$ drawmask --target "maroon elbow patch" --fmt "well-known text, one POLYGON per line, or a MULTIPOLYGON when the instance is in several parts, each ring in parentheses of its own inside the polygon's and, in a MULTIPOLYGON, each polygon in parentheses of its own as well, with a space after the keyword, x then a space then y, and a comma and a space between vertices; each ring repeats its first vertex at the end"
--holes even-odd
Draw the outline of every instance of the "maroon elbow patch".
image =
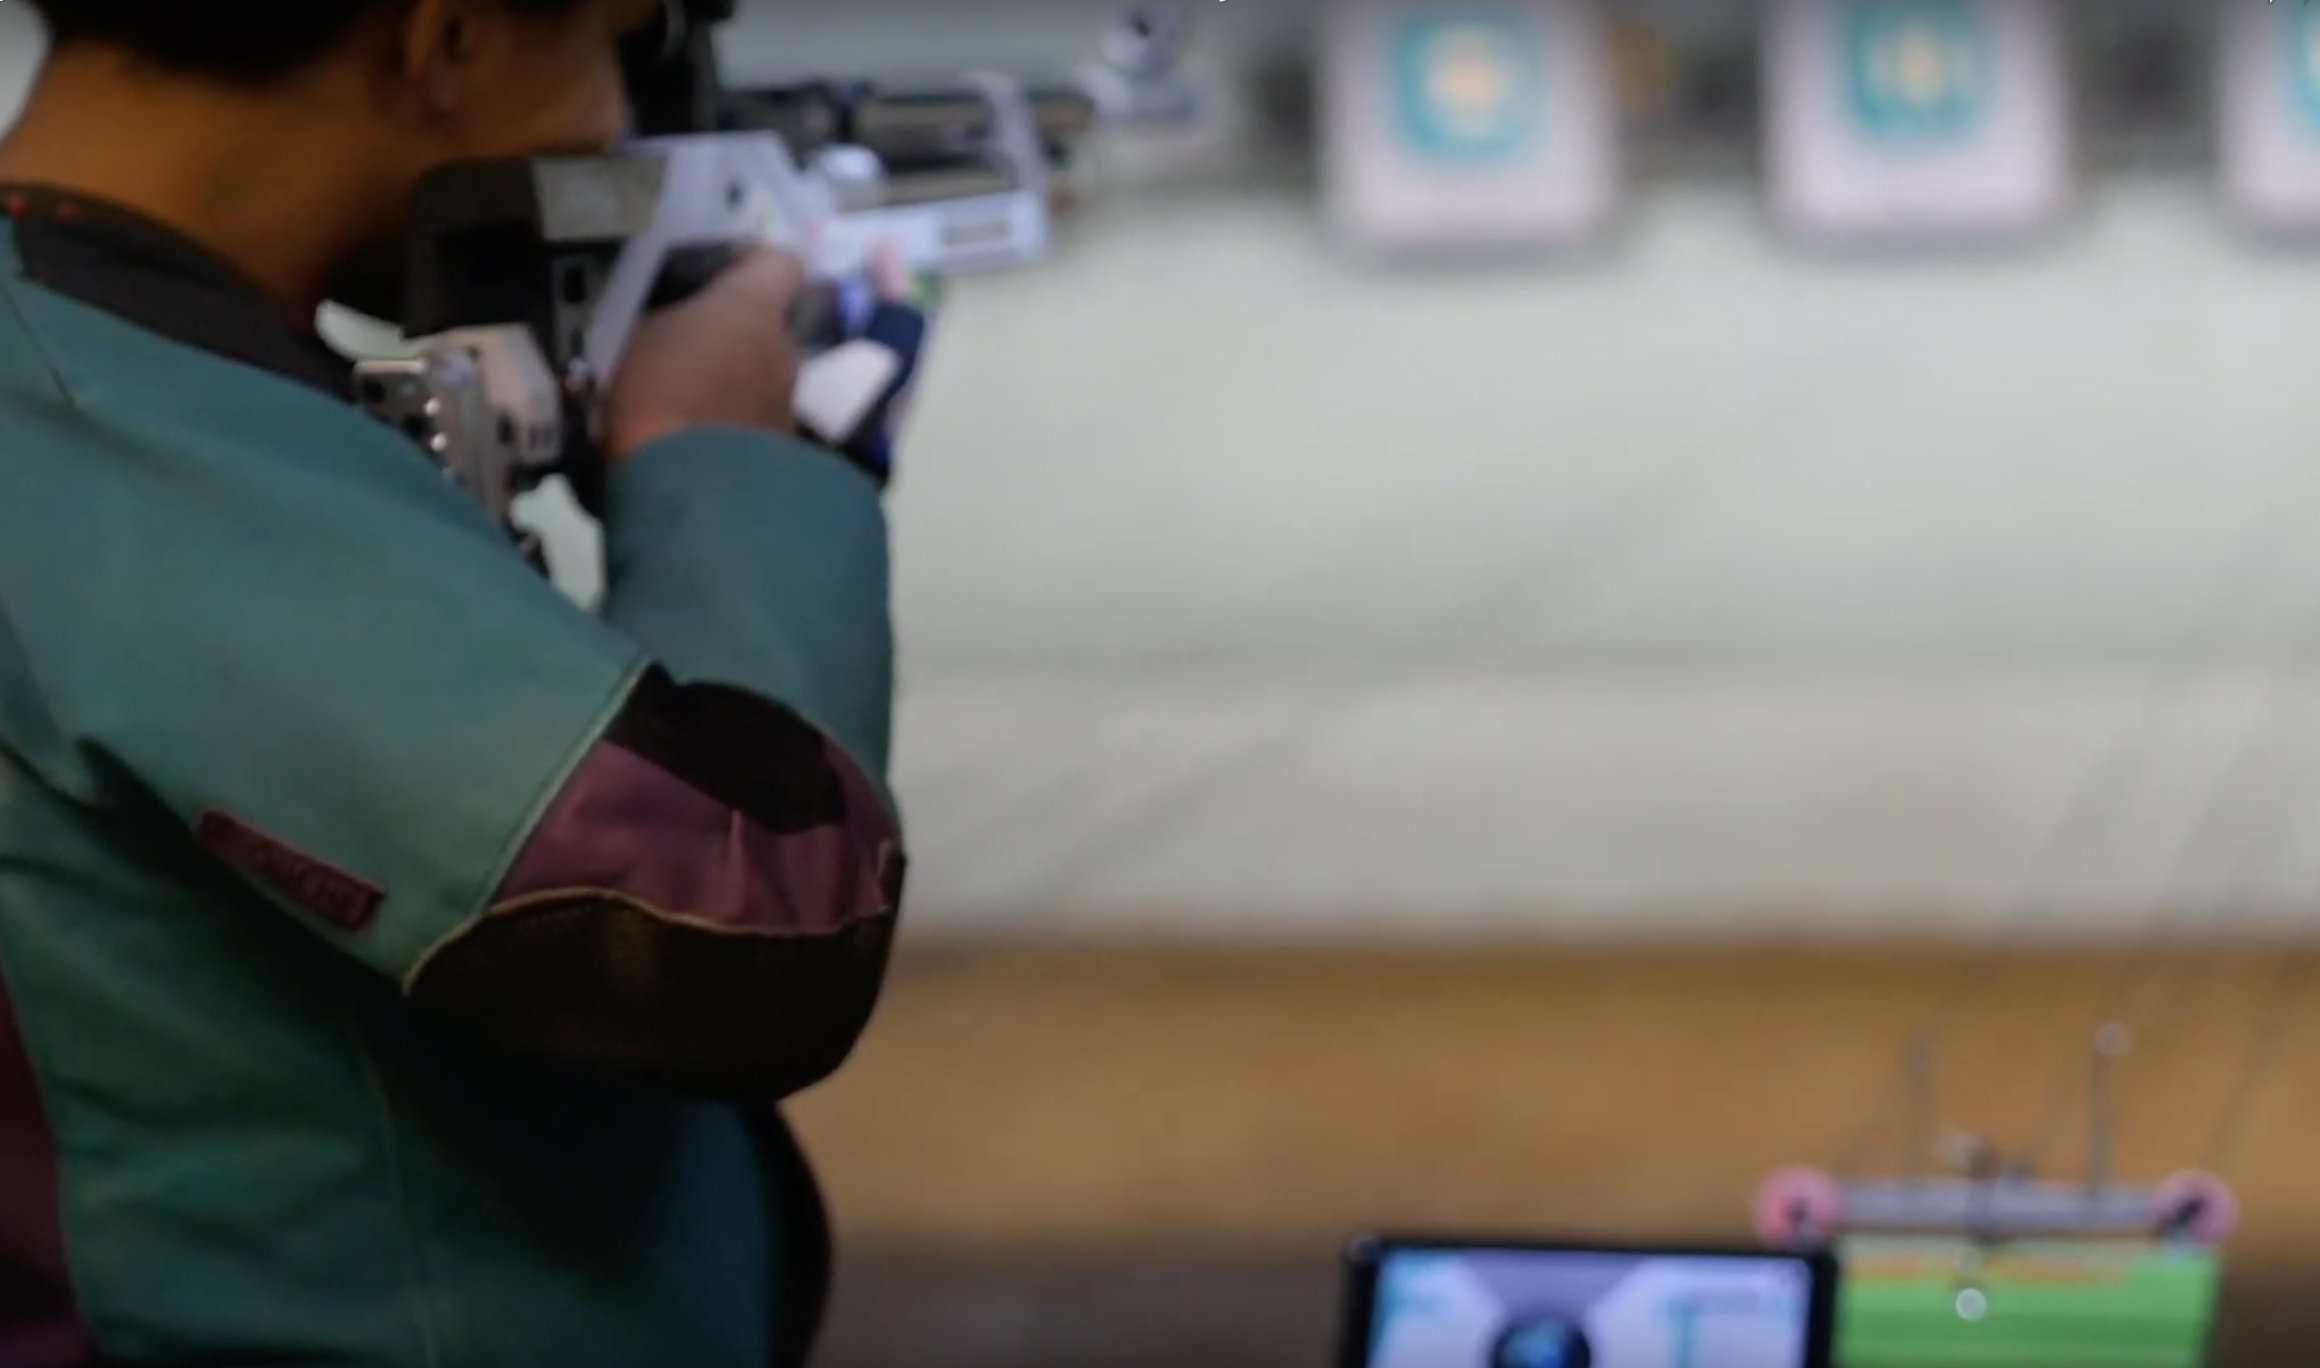
POLYGON ((225 811, 213 809, 200 813, 192 829, 197 840, 224 863, 293 904, 349 932, 359 932, 370 926, 384 897, 383 890, 289 844, 225 811))
POLYGON ((897 833, 868 781, 826 741, 791 762, 814 765, 842 797, 820 821, 777 825, 761 821, 656 761, 609 741, 592 749, 522 851, 494 903, 505 908, 542 895, 588 891, 626 899, 664 915, 736 932, 791 936, 825 936, 892 909, 901 862, 897 833))

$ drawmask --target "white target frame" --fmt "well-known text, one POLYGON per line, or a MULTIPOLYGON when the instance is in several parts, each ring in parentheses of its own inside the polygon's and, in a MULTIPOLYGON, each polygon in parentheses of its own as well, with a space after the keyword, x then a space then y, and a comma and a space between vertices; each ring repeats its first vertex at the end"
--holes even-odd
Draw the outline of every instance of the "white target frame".
POLYGON ((2220 191, 2228 214, 2243 227, 2266 234, 2320 234, 2320 8, 2302 0, 2277 5, 2266 0, 2230 0, 2221 16, 2217 58, 2220 68, 2216 89, 2220 191))
POLYGON ((1598 0, 1340 0, 1324 9, 1320 54, 1320 134, 1325 203, 1339 237, 1358 248, 1396 252, 1551 247, 1593 239, 1615 222, 1623 191, 1616 79, 1608 21, 1598 0), (1500 98, 1460 126, 1457 114, 1442 119, 1430 110, 1412 51, 1463 26, 1465 41, 1486 43, 1479 88, 1500 98))
POLYGON ((1781 229, 1802 239, 1835 243, 1929 242, 2031 236, 2065 222, 2080 198, 2070 64, 2063 10, 2056 0, 1775 0, 1764 31, 1765 129, 1770 217, 1781 229), (1931 59, 1915 49, 1897 54, 1895 42, 1927 44, 1926 33, 1940 35, 1931 59), (1909 79, 1931 82, 1927 90, 1907 90, 1909 79))

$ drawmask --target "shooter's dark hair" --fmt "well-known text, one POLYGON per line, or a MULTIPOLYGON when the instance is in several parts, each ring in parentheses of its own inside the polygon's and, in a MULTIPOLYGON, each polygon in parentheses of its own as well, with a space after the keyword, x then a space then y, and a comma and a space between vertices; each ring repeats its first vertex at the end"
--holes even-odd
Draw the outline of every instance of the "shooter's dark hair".
MULTIPOLYGON (((265 85, 286 77, 329 53, 366 14, 394 0, 28 0, 46 24, 53 47, 98 43, 129 51, 162 68, 244 85, 265 85)), ((496 0, 503 6, 524 14, 554 17, 581 9, 588 0, 496 0)))

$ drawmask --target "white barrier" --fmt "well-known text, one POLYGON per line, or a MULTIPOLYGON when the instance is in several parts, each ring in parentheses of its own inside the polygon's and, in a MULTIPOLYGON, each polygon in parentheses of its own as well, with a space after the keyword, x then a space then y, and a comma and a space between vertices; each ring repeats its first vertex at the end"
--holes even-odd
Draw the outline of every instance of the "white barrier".
POLYGON ((1391 679, 1244 676, 1093 684, 1045 676, 939 680, 905 690, 898 754, 900 790, 913 827, 913 939, 1191 937, 1237 943, 1763 940, 2225 943, 2320 933, 2320 676, 2220 669, 2189 679, 2156 709, 2147 678, 2125 671, 2046 675, 1973 669, 1909 676, 1822 668, 1767 672, 1457 674, 1391 679))

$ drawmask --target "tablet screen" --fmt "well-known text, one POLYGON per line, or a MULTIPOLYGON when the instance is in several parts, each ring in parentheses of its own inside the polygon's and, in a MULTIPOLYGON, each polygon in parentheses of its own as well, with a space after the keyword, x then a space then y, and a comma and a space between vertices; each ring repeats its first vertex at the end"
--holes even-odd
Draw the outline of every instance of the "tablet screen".
POLYGON ((1380 1242, 1356 1254, 1357 1337, 1348 1368, 1824 1368, 1828 1361, 1835 1269, 1826 1259, 1780 1254, 1502 1247, 1380 1242))

